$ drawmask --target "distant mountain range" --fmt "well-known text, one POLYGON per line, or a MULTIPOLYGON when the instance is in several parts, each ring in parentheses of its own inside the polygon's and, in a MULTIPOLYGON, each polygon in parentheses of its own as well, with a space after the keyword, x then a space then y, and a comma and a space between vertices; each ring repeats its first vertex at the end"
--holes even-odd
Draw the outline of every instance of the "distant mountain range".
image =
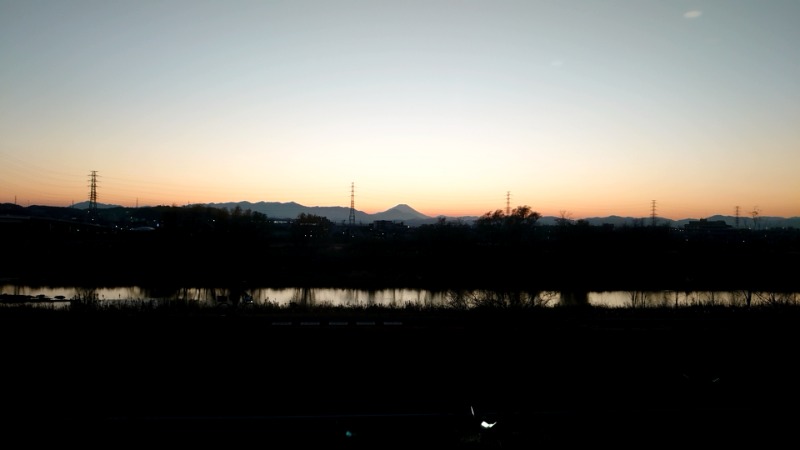
MULTIPOLYGON (((243 202, 209 203, 201 205, 232 210, 238 206, 243 210, 249 210, 262 213, 273 219, 293 219, 302 213, 325 217, 335 223, 345 223, 349 221, 350 211, 348 207, 333 206, 327 207, 302 205, 295 202, 243 202)), ((459 221, 470 223, 476 220, 479 216, 441 216, 431 217, 417 211, 405 204, 400 204, 382 212, 370 214, 358 210, 354 211, 355 222, 359 224, 367 224, 377 221, 402 222, 410 226, 416 226, 435 223, 442 217, 449 221, 459 221)), ((606 224, 617 227, 651 223, 651 217, 625 217, 613 215, 605 217, 584 218, 590 225, 600 226, 606 224)), ((710 221, 722 221, 731 226, 737 226, 736 216, 715 215, 709 217, 674 220, 656 217, 656 223, 660 225, 667 224, 672 227, 680 228, 692 221, 703 219, 710 221)), ((800 228, 800 217, 789 218, 770 216, 762 216, 757 219, 759 228, 785 228, 789 227, 800 228)), ((753 218, 739 216, 738 226, 744 228, 754 228, 753 218)), ((544 225, 557 225, 559 217, 551 216, 543 216, 538 223, 544 225)), ((80 202, 72 206, 79 209, 88 209, 89 202, 80 202)), ((122 207, 118 205, 98 204, 98 208, 122 207)))
MULTIPOLYGON (((682 228, 687 224, 691 222, 700 220, 715 221, 722 221, 731 227, 748 228, 787 228, 789 227, 800 228, 800 217, 794 217, 788 218, 772 216, 764 216, 757 218, 757 227, 752 218, 740 216, 737 224, 737 220, 736 216, 718 215, 699 218, 688 218, 677 220, 656 217, 657 226, 667 224, 671 227, 676 228, 682 228)), ((607 217, 597 217, 584 219, 592 225, 596 225, 611 224, 615 226, 629 226, 640 223, 648 226, 651 222, 651 217, 645 217, 637 218, 631 217, 609 216, 607 217)), ((558 218, 554 217, 545 217, 539 222, 542 224, 556 224, 558 218)))
MULTIPOLYGON (((306 206, 293 202, 284 203, 276 202, 229 202, 227 203, 209 203, 203 205, 212 207, 232 209, 238 206, 244 210, 248 209, 265 214, 270 218, 279 219, 293 219, 302 213, 310 214, 325 217, 335 223, 348 223, 350 215, 350 208, 334 206, 328 207, 306 206)), ((373 214, 369 214, 362 211, 354 210, 354 217, 355 223, 367 224, 376 221, 401 221, 409 225, 418 225, 435 222, 438 218, 425 215, 404 204, 399 204, 385 211, 373 214)))

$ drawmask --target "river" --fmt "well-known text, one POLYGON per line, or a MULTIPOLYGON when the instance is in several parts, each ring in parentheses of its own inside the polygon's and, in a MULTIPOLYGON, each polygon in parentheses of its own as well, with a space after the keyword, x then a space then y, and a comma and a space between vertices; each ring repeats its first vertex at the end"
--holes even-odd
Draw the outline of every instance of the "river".
POLYGON ((752 291, 619 291, 577 292, 549 291, 527 292, 514 291, 504 292, 485 290, 448 290, 436 291, 420 289, 379 289, 375 290, 330 288, 279 288, 257 287, 238 291, 223 287, 213 288, 191 287, 167 290, 136 286, 85 288, 70 286, 38 286, 1 284, 0 295, 6 304, 25 302, 42 304, 67 305, 72 299, 91 299, 101 303, 122 305, 148 303, 157 304, 173 301, 188 301, 210 306, 229 301, 235 297, 243 298, 255 305, 287 306, 294 304, 305 306, 332 306, 355 307, 373 306, 396 307, 469 307, 494 304, 550 307, 573 304, 585 304, 608 307, 673 307, 705 305, 744 306, 749 295, 752 305, 765 304, 797 304, 800 300, 800 293, 794 292, 752 291))

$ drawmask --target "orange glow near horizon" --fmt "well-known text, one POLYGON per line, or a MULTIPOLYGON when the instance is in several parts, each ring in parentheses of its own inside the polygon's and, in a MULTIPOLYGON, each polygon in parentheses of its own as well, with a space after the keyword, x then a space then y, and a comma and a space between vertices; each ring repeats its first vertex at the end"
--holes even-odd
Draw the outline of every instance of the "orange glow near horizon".
POLYGON ((708 0, 693 2, 691 10, 677 2, 631 2, 622 8, 579 1, 477 2, 451 9, 449 2, 380 2, 370 6, 314 0, 285 2, 113 3, 5 2, 0 9, 0 203, 64 206, 89 200, 89 172, 97 170, 97 202, 128 207, 238 202, 295 202, 305 206, 350 206, 350 185, 355 182, 355 208, 373 214, 403 203, 428 216, 478 216, 508 207, 527 205, 543 215, 576 219, 607 216, 650 217, 653 199, 658 217, 676 220, 733 214, 800 217, 800 83, 800 58, 795 55, 800 2, 746 3, 730 9, 708 0))
MULTIPOLYGON (((345 185, 344 193, 338 201, 308 194, 304 197, 293 198, 289 197, 273 199, 223 193, 201 197, 195 194, 186 195, 186 190, 175 195, 159 197, 143 195, 139 197, 114 195, 98 186, 98 203, 127 207, 164 206, 183 206, 193 204, 228 203, 233 202, 277 202, 281 203, 294 202, 307 207, 322 206, 350 207, 350 198, 345 185)), ((512 211, 515 207, 526 205, 543 216, 566 217, 575 220, 586 218, 614 216, 641 218, 649 218, 651 214, 652 200, 643 199, 637 203, 631 200, 579 204, 573 208, 560 206, 556 199, 543 199, 536 201, 519 200, 512 191, 508 206, 512 211)), ((357 210, 369 214, 380 213, 400 204, 405 204, 423 214, 432 217, 476 217, 499 210, 505 212, 507 207, 503 191, 493 199, 488 195, 473 202, 466 201, 446 203, 420 201, 416 203, 400 200, 382 202, 379 198, 371 197, 369 203, 355 195, 355 206, 357 210)), ((782 207, 779 202, 773 203, 749 204, 742 202, 736 203, 732 198, 728 203, 717 208, 689 201, 679 204, 674 201, 664 201, 656 199, 655 212, 658 218, 677 220, 691 218, 699 219, 717 215, 734 216, 737 212, 742 217, 751 217, 755 211, 758 216, 791 217, 800 216, 796 209, 782 207)), ((36 205, 66 207, 88 200, 88 189, 73 190, 72 195, 45 195, 34 197, 18 196, 0 199, 0 203, 15 203, 22 206, 36 205)), ((401 193, 395 199, 401 199, 401 193)))

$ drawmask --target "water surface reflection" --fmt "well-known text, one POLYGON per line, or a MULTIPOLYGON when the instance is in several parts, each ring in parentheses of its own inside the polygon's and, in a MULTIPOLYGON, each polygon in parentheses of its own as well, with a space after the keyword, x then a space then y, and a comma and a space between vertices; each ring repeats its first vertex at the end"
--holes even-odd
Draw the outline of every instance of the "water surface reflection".
POLYGON ((34 302, 68 303, 68 300, 78 299, 118 305, 133 304, 160 304, 172 301, 185 301, 211 306, 219 304, 244 302, 261 305, 289 306, 294 304, 306 307, 319 306, 367 307, 372 306, 395 307, 440 307, 469 308, 479 306, 526 306, 547 307, 582 304, 610 307, 673 307, 706 305, 739 306, 766 304, 798 304, 800 293, 786 293, 766 291, 604 291, 600 292, 459 290, 387 289, 372 290, 333 288, 241 288, 214 287, 165 289, 135 286, 90 288, 59 286, 42 287, 38 286, 0 285, 3 303, 34 302))

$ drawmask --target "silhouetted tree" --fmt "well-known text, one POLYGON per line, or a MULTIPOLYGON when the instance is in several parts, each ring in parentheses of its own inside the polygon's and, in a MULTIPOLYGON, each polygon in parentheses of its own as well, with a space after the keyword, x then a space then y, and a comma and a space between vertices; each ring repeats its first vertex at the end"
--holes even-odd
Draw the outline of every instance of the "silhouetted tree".
POLYGON ((526 205, 522 205, 512 210, 508 218, 509 225, 512 227, 525 227, 527 228, 535 226, 538 221, 541 217, 541 214, 532 210, 532 208, 526 205))
POLYGON ((493 212, 487 212, 476 220, 476 228, 479 234, 484 238, 495 243, 516 244, 529 237, 531 231, 541 217, 540 213, 533 211, 531 207, 525 205, 514 208, 507 216, 503 211, 498 209, 493 212))
POLYGON ((477 219, 476 224, 479 227, 495 226, 499 226, 503 224, 506 217, 503 211, 498 209, 493 212, 488 212, 483 215, 477 219))
POLYGON ((559 226, 568 226, 572 224, 571 215, 572 214, 565 210, 561 210, 560 212, 560 216, 556 221, 559 226))

